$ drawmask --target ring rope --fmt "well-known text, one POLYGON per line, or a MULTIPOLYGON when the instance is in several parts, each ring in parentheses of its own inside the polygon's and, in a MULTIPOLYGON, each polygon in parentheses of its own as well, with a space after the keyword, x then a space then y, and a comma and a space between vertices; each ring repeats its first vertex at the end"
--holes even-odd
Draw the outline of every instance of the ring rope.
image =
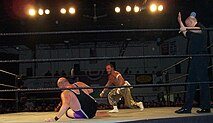
MULTIPOLYGON (((44 79, 42 78, 47 79, 58 79, 60 77, 64 77, 63 75, 56 76, 52 75, 54 76, 27 76, 21 75, 20 78, 24 80, 27 79, 44 79)), ((77 74, 79 75, 66 75, 65 77, 72 78, 77 77, 85 77, 86 76, 87 78, 87 75, 83 75, 77 74)), ((106 74, 102 74, 106 76, 108 75, 106 74)), ((128 74, 131 75, 136 75, 134 74, 128 74)))
POLYGON ((15 74, 7 71, 3 70, 0 69, 0 72, 5 73, 16 77, 19 76, 15 74))
MULTIPOLYGON (((55 32, 57 31, 47 32, 29 32, 15 33, 17 32, 11 33, 0 33, 0 36, 19 36, 36 35, 47 35, 64 34, 73 34, 90 33, 113 33, 130 32, 163 32, 174 31, 178 31, 181 29, 177 28, 172 28, 168 29, 164 28, 163 30, 163 28, 159 29, 148 29, 144 28, 146 29, 131 29, 119 30, 121 29, 117 30, 116 29, 114 30, 85 30, 69 31, 59 31, 55 32)), ((213 30, 213 28, 202 28, 202 30, 210 31, 213 30)), ((201 30, 199 29, 186 29, 189 30, 201 30)))
MULTIPOLYGON (((51 78, 58 79, 59 77, 63 77, 61 76, 21 76, 21 79, 25 80, 26 79, 43 79, 41 78, 49 79, 53 79, 51 78)), ((165 82, 168 82, 176 80, 183 77, 188 76, 188 74, 184 74, 182 75, 181 75, 171 79, 171 80, 165 82)), ((83 76, 81 77, 85 76, 84 77, 88 75, 73 75, 76 77, 80 77, 83 76)), ((74 77, 71 75, 66 75, 66 77, 70 78, 74 77)), ((104 75, 107 76, 107 74, 104 75)), ((131 74, 134 75, 136 74, 131 74)), ((130 73, 129 75, 131 75, 130 73)))
POLYGON ((162 73, 169 70, 170 69, 176 66, 177 65, 182 63, 183 62, 184 62, 189 59, 192 59, 192 57, 188 57, 184 59, 179 61, 172 65, 168 67, 163 70, 162 69, 162 73))
POLYGON ((26 99, 29 101, 38 101, 49 100, 53 101, 51 100, 60 100, 60 98, 33 98, 31 99, 26 99))
POLYGON ((213 67, 213 65, 209 65, 211 66, 208 66, 208 70, 209 69, 213 67))
MULTIPOLYGON (((63 77, 63 75, 57 76, 26 76, 22 75, 19 77, 23 80, 30 79, 44 79, 42 78, 47 79, 58 79, 59 77, 63 77)), ((78 77, 87 77, 87 75, 82 75, 78 74, 80 75, 73 75, 75 76, 71 75, 66 75, 65 77, 71 78, 78 77)), ((103 76, 107 76, 107 74, 103 74, 103 76)), ((134 75, 135 77, 135 74, 127 74, 130 75, 134 75)))
POLYGON ((36 59, 20 60, 0 60, 0 63, 26 63, 43 62, 58 62, 75 61, 81 61, 98 60, 113 60, 130 59, 143 59, 160 58, 176 58, 193 57, 212 57, 213 55, 213 54, 194 54, 188 55, 190 54, 186 55, 188 54, 184 55, 158 55, 136 56, 125 56, 109 57, 97 57, 81 58, 67 58, 51 59, 36 59))
POLYGON ((0 98, 0 101, 17 101, 17 99, 8 99, 0 98))
POLYGON ((12 89, 0 90, 0 92, 27 92, 31 91, 29 92, 42 91, 55 91, 68 90, 83 89, 101 89, 106 88, 110 89, 117 88, 128 88, 132 87, 134 88, 149 87, 160 87, 175 86, 182 86, 189 85, 204 84, 213 84, 213 81, 206 81, 204 82, 195 82, 179 83, 174 83, 158 84, 142 84, 138 85, 124 86, 106 86, 90 87, 83 87, 67 88, 47 88, 31 89, 12 89))
MULTIPOLYGON (((212 46, 213 48, 213 44, 209 44, 211 45, 207 46, 207 49, 211 48, 212 46)), ((211 42, 213 41, 208 41, 211 42)))
POLYGON ((172 78, 169 80, 164 83, 166 83, 180 79, 189 75, 190 74, 185 74, 172 78))
POLYGON ((8 87, 18 89, 18 87, 10 85, 2 84, 0 84, 0 86, 8 87))
MULTIPOLYGON (((35 98, 29 99, 31 98, 27 99, 27 101, 38 101, 51 100, 51 101, 54 100, 60 100, 60 98, 39 98, 33 99, 35 98)), ((17 99, 8 99, 0 98, 0 101, 17 101, 17 99)), ((171 92, 175 94, 180 93, 185 93, 188 91, 179 91, 175 92, 171 92)), ((201 89, 196 89, 196 91, 199 91, 201 89)), ((210 89, 213 89, 213 87, 210 87, 210 89)))
MULTIPOLYGON (((174 94, 181 93, 185 93, 189 91, 178 91, 177 92, 173 92, 174 94)), ((197 90, 196 88, 196 91, 200 91, 199 87, 197 90)), ((212 85, 211 87, 208 88, 213 89, 212 85)))

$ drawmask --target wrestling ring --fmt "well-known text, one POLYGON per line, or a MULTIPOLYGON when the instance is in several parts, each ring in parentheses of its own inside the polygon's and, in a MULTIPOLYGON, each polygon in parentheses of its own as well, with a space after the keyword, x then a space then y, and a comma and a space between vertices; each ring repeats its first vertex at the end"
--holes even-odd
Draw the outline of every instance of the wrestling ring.
MULTIPOLYGON (((70 119, 64 116, 57 122, 69 123, 70 122, 82 123, 87 122, 95 123, 96 122, 101 123, 124 122, 130 122, 135 123, 139 122, 150 123, 159 123, 182 122, 189 122, 193 123, 210 122, 213 120, 213 113, 203 114, 198 114, 194 111, 199 108, 193 108, 193 109, 191 114, 186 114, 182 115, 173 113, 174 111, 181 107, 163 107, 151 108, 145 107, 145 111, 141 112, 136 109, 121 109, 119 113, 108 113, 108 110, 103 110, 101 109, 96 112, 98 112, 96 117, 88 120, 84 119, 70 119)), ((13 77, 15 85, 0 84, 1 87, 5 87, 7 89, 1 89, 0 93, 4 95, 13 93, 15 98, 0 98, 0 102, 3 104, 9 102, 13 104, 16 112, 0 114, 0 122, 5 123, 37 123, 43 122, 45 118, 54 117, 58 112, 27 112, 20 109, 21 102, 20 97, 21 94, 32 94, 36 93, 40 94, 45 93, 57 93, 55 97, 27 99, 25 101, 33 100, 34 101, 42 101, 46 100, 50 101, 54 100, 59 101, 59 94, 61 90, 80 89, 78 88, 66 88, 60 89, 55 87, 51 88, 19 88, 17 85, 18 81, 23 80, 30 79, 53 78, 55 82, 55 80, 60 77, 46 76, 33 76, 29 77, 20 75, 3 70, 0 69, 1 73, 7 74, 13 77)), ((101 57, 77 58, 68 58, 46 59, 37 59, 15 60, 0 60, 0 64, 9 64, 16 63, 20 64, 31 63, 61 62, 80 61, 85 61, 96 60, 101 61, 120 60, 129 59, 127 60, 146 59, 165 59, 178 58, 179 60, 165 68, 159 71, 160 75, 165 76, 169 70, 173 69, 174 67, 195 57, 212 57, 213 54, 198 54, 188 55, 184 54, 182 55, 160 55, 128 56, 106 57, 105 56, 101 57)), ((184 89, 180 92, 171 92, 169 87, 184 87, 188 85, 207 84, 213 85, 213 81, 197 82, 188 82, 176 83, 172 81, 189 76, 187 73, 176 77, 168 79, 163 83, 147 84, 140 84, 128 86, 110 86, 106 87, 101 85, 102 86, 91 86, 95 91, 100 92, 103 88, 107 88, 111 89, 120 87, 124 88, 128 88, 130 87, 134 89, 147 88, 154 88, 161 87, 165 88, 167 100, 169 104, 169 102, 171 93, 185 93, 184 89)), ((103 33, 140 32, 156 32, 161 31, 166 32, 175 31, 179 31, 179 29, 134 29, 130 30, 100 30, 78 31, 71 31, 49 32, 41 32, 19 33, 0 33, 0 37, 18 36, 49 35, 72 34, 81 34, 86 33, 90 34, 97 33, 97 36, 99 33, 103 33)), ((213 28, 204 28, 208 31, 213 31, 213 28)), ((211 64, 208 68, 209 69, 213 68, 211 64)), ((213 46, 211 45, 206 48, 210 48, 213 46)))

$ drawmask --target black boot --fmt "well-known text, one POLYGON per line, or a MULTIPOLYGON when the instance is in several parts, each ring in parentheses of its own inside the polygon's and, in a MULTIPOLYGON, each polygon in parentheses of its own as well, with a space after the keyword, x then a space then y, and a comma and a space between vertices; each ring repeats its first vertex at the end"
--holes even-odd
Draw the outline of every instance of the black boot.
POLYGON ((197 113, 211 113, 211 110, 209 109, 200 109, 202 110, 197 110, 197 113))
POLYGON ((185 108, 181 108, 181 109, 175 111, 175 113, 180 114, 191 113, 191 110, 185 108))

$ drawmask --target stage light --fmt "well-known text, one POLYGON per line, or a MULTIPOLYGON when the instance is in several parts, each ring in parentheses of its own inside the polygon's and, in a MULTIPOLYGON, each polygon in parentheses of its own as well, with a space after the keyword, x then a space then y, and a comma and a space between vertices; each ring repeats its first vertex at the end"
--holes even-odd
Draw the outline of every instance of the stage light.
POLYGON ((71 7, 70 9, 69 7, 69 13, 71 14, 75 14, 75 8, 71 7))
POLYGON ((44 13, 43 9, 39 9, 38 12, 39 15, 43 15, 44 13))
POLYGON ((150 11, 152 12, 156 12, 157 8, 157 5, 155 4, 151 4, 150 7, 150 11))
POLYGON ((163 5, 159 5, 158 7, 158 11, 163 11, 164 8, 163 5))
POLYGON ((115 11, 116 13, 120 13, 120 7, 115 7, 115 11))
POLYGON ((141 10, 140 9, 139 6, 135 5, 134 8, 134 12, 137 13, 141 10))
POLYGON ((129 12, 131 11, 131 6, 127 5, 129 6, 126 6, 126 11, 129 12))
POLYGON ((63 14, 66 14, 66 10, 67 9, 63 8, 59 11, 63 14))
POLYGON ((45 9, 45 14, 48 14, 46 15, 50 14, 50 10, 49 9, 45 9))
POLYGON ((28 13, 29 13, 30 16, 35 16, 36 14, 36 13, 35 9, 29 9, 28 13))

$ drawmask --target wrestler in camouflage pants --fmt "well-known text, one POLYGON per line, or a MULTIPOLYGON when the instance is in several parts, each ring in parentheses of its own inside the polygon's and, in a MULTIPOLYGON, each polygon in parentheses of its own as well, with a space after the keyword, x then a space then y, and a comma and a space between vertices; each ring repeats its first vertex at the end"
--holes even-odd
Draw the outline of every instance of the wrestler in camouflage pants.
POLYGON ((130 88, 115 88, 111 90, 108 95, 108 100, 110 104, 110 105, 115 106, 117 106, 117 104, 122 97, 124 97, 125 106, 127 106, 131 108, 133 108, 135 105, 136 107, 138 102, 135 102, 132 97, 130 88))

